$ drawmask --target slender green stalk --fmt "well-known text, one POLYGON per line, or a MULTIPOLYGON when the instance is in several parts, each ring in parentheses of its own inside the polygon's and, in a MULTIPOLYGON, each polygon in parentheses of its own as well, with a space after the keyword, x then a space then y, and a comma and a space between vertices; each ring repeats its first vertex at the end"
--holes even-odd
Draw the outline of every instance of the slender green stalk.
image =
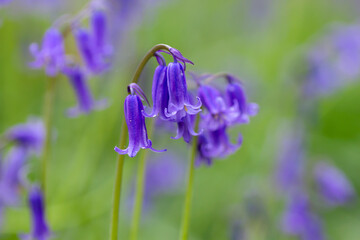
MULTIPOLYGON (((118 155, 117 162, 115 183, 113 197, 113 203, 112 214, 110 230, 110 239, 113 240, 117 240, 118 238, 118 233, 119 213, 121 190, 123 171, 124 161, 125 155, 118 155)), ((125 148, 126 143, 128 136, 127 128, 125 119, 123 119, 121 128, 120 145, 119 143, 120 148, 125 148)))
MULTIPOLYGON (((191 208, 191 204, 193 192, 193 188, 195 161, 197 150, 198 136, 194 136, 193 138, 192 147, 190 158, 187 187, 186 192, 184 206, 182 221, 182 225, 180 235, 180 240, 187 240, 188 238, 189 232, 190 218, 191 208)), ((198 114, 196 121, 195 127, 195 131, 199 130, 198 129, 199 121, 199 116, 198 114)))
MULTIPOLYGON (((130 233, 130 239, 133 240, 137 240, 138 234, 139 222, 140 224, 142 209, 143 202, 144 186, 144 182, 146 170, 146 160, 148 151, 142 151, 139 161, 138 166, 137 172, 136 189, 135 201, 132 219, 132 221, 130 233)), ((148 131, 148 136, 151 137, 152 133, 153 125, 154 121, 151 121, 150 127, 148 131)))
MULTIPOLYGON (((125 155, 119 155, 117 161, 116 177, 115 181, 113 201, 112 215, 110 227, 110 240, 118 240, 118 234, 119 212, 120 200, 122 180, 123 170, 124 161, 125 155)), ((148 51, 141 61, 136 70, 131 83, 137 83, 142 72, 146 64, 155 53, 159 50, 167 50, 169 51, 171 47, 165 44, 156 45, 148 51)), ((120 148, 125 148, 125 146, 128 135, 125 119, 123 119, 122 124, 120 142, 120 148)), ((138 211, 139 211, 139 217, 141 213, 141 207, 138 211)))
POLYGON ((55 87, 57 79, 55 78, 49 78, 47 79, 46 80, 46 87, 44 103, 44 117, 45 129, 46 133, 45 138, 41 164, 42 164, 41 184, 44 195, 45 197, 46 195, 46 187, 47 173, 47 169, 51 151, 52 128, 53 114, 53 110, 55 91, 55 87))

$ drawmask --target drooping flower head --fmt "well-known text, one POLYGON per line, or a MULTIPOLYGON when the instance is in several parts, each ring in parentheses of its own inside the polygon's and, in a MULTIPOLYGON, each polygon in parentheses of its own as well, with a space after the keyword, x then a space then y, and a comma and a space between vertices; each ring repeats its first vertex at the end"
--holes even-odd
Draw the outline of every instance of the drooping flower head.
POLYGON ((127 154, 131 157, 135 157, 137 153, 140 149, 144 149, 148 148, 155 152, 162 152, 167 150, 157 150, 152 147, 152 142, 148 138, 144 114, 143 116, 144 108, 141 99, 138 95, 142 97, 148 102, 145 95, 140 87, 137 84, 133 83, 128 86, 128 91, 130 94, 126 97, 124 105, 125 117, 128 129, 129 137, 129 144, 127 148, 123 150, 117 147, 116 146, 114 150, 120 154, 127 154))
POLYGON ((26 123, 17 125, 11 128, 5 133, 5 137, 7 141, 12 141, 24 148, 33 150, 39 154, 41 153, 45 136, 45 128, 43 123, 41 119, 30 118, 26 123))
POLYGON ((251 116, 255 116, 258 112, 258 105, 255 103, 249 103, 247 100, 243 86, 242 87, 241 82, 231 75, 227 75, 228 84, 226 89, 229 105, 232 106, 237 107, 238 109, 239 114, 236 123, 241 124, 250 122, 249 121, 249 117, 251 116))
POLYGON ((315 179, 318 189, 319 193, 324 201, 328 204, 333 206, 346 204, 355 198, 355 192, 353 187, 344 174, 338 169, 330 164, 323 161, 316 164, 314 171, 315 179))
POLYGON ((166 72, 167 82, 169 94, 169 99, 168 108, 165 109, 165 115, 169 118, 175 121, 179 121, 184 118, 186 114, 195 115, 201 111, 201 100, 197 96, 198 102, 194 104, 191 98, 188 93, 185 73, 185 69, 186 63, 192 63, 191 61, 183 57, 179 51, 175 49, 171 48, 169 52, 173 55, 174 62, 169 63, 166 72))
POLYGON ((165 114, 165 110, 168 106, 169 100, 169 92, 167 82, 167 74, 166 76, 167 69, 166 62, 163 56, 158 53, 155 54, 155 55, 159 65, 155 70, 153 79, 152 90, 153 107, 151 113, 147 114, 149 113, 144 112, 145 117, 155 117, 159 114, 160 118, 163 120, 167 120, 168 118, 165 114))
POLYGON ((78 105, 75 107, 68 110, 69 117, 75 117, 81 114, 89 114, 91 111, 104 108, 106 105, 106 100, 95 101, 87 83, 87 78, 84 72, 81 67, 77 66, 69 66, 64 69, 64 73, 68 78, 75 92, 76 97, 78 101, 78 105))
POLYGON ((239 134, 237 142, 235 144, 231 143, 228 135, 226 131, 228 129, 225 127, 218 129, 214 131, 204 131, 199 138, 198 145, 198 153, 197 164, 204 163, 210 166, 213 158, 224 158, 234 153, 238 149, 239 149, 242 144, 242 136, 243 135, 239 134))
POLYGON ((29 48, 30 52, 33 56, 36 59, 28 65, 31 67, 36 69, 45 68, 46 75, 52 76, 56 76, 63 68, 66 64, 66 60, 64 44, 63 36, 59 30, 54 28, 49 28, 46 32, 44 36, 42 44, 41 49, 37 43, 32 43, 29 48))
POLYGON ((45 207, 44 203, 43 194, 38 186, 34 186, 30 191, 29 196, 29 206, 31 211, 32 221, 32 230, 30 234, 28 235, 21 236, 23 240, 31 240, 35 239, 38 240, 46 240, 50 238, 51 234, 48 225, 46 221, 45 212, 45 207))
POLYGON ((89 30, 80 27, 76 27, 73 29, 75 38, 81 55, 84 62, 90 73, 97 74, 101 73, 109 68, 109 64, 108 59, 112 52, 112 47, 108 43, 107 35, 107 31, 106 16, 102 10, 93 10, 91 18, 91 29, 89 30))

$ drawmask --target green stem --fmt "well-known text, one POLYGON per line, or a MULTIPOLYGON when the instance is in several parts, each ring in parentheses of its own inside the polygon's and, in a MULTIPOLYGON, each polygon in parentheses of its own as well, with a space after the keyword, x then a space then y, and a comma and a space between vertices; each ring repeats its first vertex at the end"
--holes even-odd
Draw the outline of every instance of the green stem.
POLYGON ((57 79, 55 78, 50 78, 46 79, 46 88, 44 104, 44 121, 46 134, 45 137, 44 146, 42 156, 42 165, 41 184, 44 195, 45 197, 46 195, 46 188, 47 172, 47 168, 50 156, 51 150, 52 129, 53 111, 54 100, 55 92, 55 86, 57 79))
MULTIPOLYGON (((112 215, 110 227, 110 240, 117 240, 118 238, 119 213, 120 200, 122 180, 123 170, 124 161, 125 155, 119 155, 117 161, 116 177, 115 181, 113 201, 112 215)), ((148 51, 141 61, 136 70, 131 83, 137 83, 142 72, 146 64, 155 53, 160 50, 167 50, 169 51, 171 47, 165 44, 156 45, 148 51)), ((125 148, 126 141, 128 136, 127 128, 125 118, 124 118, 122 122, 121 134, 120 141, 120 148, 125 148)), ((139 212, 141 214, 141 208, 139 212)))
MULTIPOLYGON (((110 230, 110 239, 113 240, 117 240, 118 238, 119 211, 120 203, 121 190, 123 171, 124 161, 125 155, 118 155, 117 162, 115 183, 113 197, 113 203, 112 214, 110 230)), ((120 148, 124 149, 127 141, 128 133, 126 130, 127 128, 125 119, 123 119, 122 124, 121 130, 120 145, 119 143, 120 148)))
MULTIPOLYGON (((190 220, 191 204, 193 192, 194 171, 195 169, 195 161, 197 150, 198 136, 194 136, 193 138, 191 156, 190 154, 190 158, 187 187, 186 192, 184 206, 182 221, 182 226, 180 234, 180 240, 186 240, 188 239, 189 231, 190 220)), ((198 129, 199 121, 199 116, 198 114, 196 121, 195 127, 195 131, 199 130, 198 129)))
MULTIPOLYGON (((135 201, 132 220, 131 228, 130 233, 130 239, 133 240, 137 240, 139 224, 141 219, 142 208, 143 202, 144 186, 144 182, 146 170, 146 160, 148 151, 142 151, 139 161, 138 166, 137 172, 136 189, 135 201)), ((153 125, 154 121, 152 121, 150 125, 151 126, 148 131, 148 135, 150 139, 152 133, 153 125)))

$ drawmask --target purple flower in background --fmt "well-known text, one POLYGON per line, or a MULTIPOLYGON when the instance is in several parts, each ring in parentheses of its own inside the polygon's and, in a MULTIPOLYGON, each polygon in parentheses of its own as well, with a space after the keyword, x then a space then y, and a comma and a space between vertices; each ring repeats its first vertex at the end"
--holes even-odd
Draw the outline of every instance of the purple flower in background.
POLYGON ((29 155, 27 149, 21 146, 14 146, 9 152, 5 158, 5 161, 2 165, 0 171, 0 205, 5 206, 10 206, 18 204, 19 200, 19 190, 22 184, 23 184, 23 180, 21 174, 27 159, 29 155))
POLYGON ((214 131, 220 128, 222 128, 231 124, 240 116, 239 111, 238 113, 237 102, 231 107, 227 105, 224 98, 219 90, 214 87, 207 85, 201 85, 198 90, 199 96, 203 105, 207 109, 207 113, 202 115, 201 127, 214 131))
POLYGON ((45 209, 43 195, 39 187, 35 186, 30 190, 29 197, 29 206, 31 211, 32 221, 32 229, 31 234, 22 236, 20 237, 24 240, 46 240, 50 238, 51 234, 47 223, 45 217, 45 209))
POLYGON ((169 94, 167 82, 166 71, 167 73, 167 68, 165 60, 162 55, 156 53, 156 57, 158 61, 159 65, 155 70, 154 77, 153 76, 152 95, 153 103, 154 105, 151 113, 147 114, 145 111, 144 114, 147 117, 154 117, 158 115, 159 113, 160 118, 163 120, 167 120, 168 118, 165 114, 165 110, 168 106, 169 100, 169 94))
POLYGON ((195 115, 201 111, 201 101, 198 97, 198 102, 194 104, 191 98, 188 93, 186 79, 184 70, 185 62, 189 61, 182 56, 178 50, 174 49, 173 48, 172 53, 174 58, 174 62, 168 64, 167 71, 167 81, 169 93, 169 102, 168 107, 165 111, 165 115, 170 118, 176 121, 180 120, 186 116, 186 114, 195 115), (180 63, 183 62, 184 66, 180 63))
POLYGON ((0 0, 0 7, 4 6, 4 5, 9 3, 13 0, 0 0))
POLYGON ((280 189, 287 192, 296 190, 302 186, 303 182, 303 178, 305 163, 303 145, 303 138, 300 130, 292 133, 285 137, 282 144, 278 158, 278 162, 276 172, 276 181, 280 189))
POLYGON ((298 236, 304 240, 321 240, 325 239, 321 223, 319 218, 311 212, 310 205, 308 198, 304 193, 297 193, 290 196, 287 207, 282 219, 282 229, 286 234, 298 236))
POLYGON ((88 114, 92 111, 96 109, 103 109, 106 105, 106 100, 95 101, 89 88, 87 84, 87 78, 85 74, 82 69, 78 66, 74 66, 72 67, 67 67, 64 69, 64 73, 68 78, 75 92, 78 102, 77 106, 68 110, 69 117, 75 117, 81 114, 88 114))
POLYGON ((355 195, 355 191, 351 184, 346 177, 340 170, 326 162, 323 161, 316 164, 314 171, 315 179, 318 189, 319 193, 327 204, 335 206, 336 205, 342 205, 347 203, 354 199, 355 195))
POLYGON ((91 19, 91 31, 82 28, 78 28, 74 29, 74 33, 78 47, 85 64, 91 73, 96 74, 101 73, 109 68, 108 58, 112 52, 112 48, 107 42, 107 32, 106 17, 103 11, 99 10, 94 10, 91 19))
POLYGON ((228 100, 229 105, 232 106, 236 107, 238 109, 239 115, 235 122, 239 124, 248 123, 250 122, 249 117, 251 116, 255 116, 258 112, 258 105, 255 103, 248 103, 245 93, 244 89, 241 85, 239 80, 238 80, 234 77, 230 75, 226 75, 229 83, 226 89, 228 100))
POLYGON ((117 153, 122 154, 127 154, 131 157, 134 157, 140 149, 144 149, 148 148, 155 152, 162 152, 167 150, 155 150, 152 146, 152 142, 148 138, 147 131, 145 123, 145 118, 143 115, 144 108, 141 100, 139 96, 133 93, 136 93, 143 97, 147 100, 145 95, 139 86, 134 83, 129 85, 128 89, 131 94, 126 97, 124 105, 125 117, 126 122, 128 127, 129 137, 129 144, 127 148, 123 150, 117 147, 114 149, 117 153))
POLYGON ((42 44, 41 49, 37 43, 32 43, 29 48, 29 49, 35 60, 28 65, 32 68, 39 69, 44 67, 46 74, 50 76, 54 76, 58 74, 62 70, 66 63, 66 59, 65 52, 64 43, 62 35, 59 30, 54 28, 49 28, 46 32, 44 36, 42 44))
POLYGON ((5 134, 5 138, 9 141, 13 141, 17 144, 25 148, 34 150, 39 154, 41 153, 45 136, 45 128, 43 123, 42 120, 38 119, 30 118, 27 123, 21 124, 15 126, 10 128, 5 134))
POLYGON ((226 131, 226 127, 224 127, 213 131, 206 131, 199 137, 198 146, 198 153, 197 164, 204 163, 211 165, 211 158, 224 158, 233 153, 238 149, 239 149, 242 143, 242 137, 240 133, 237 143, 233 144, 231 143, 228 135, 226 131))

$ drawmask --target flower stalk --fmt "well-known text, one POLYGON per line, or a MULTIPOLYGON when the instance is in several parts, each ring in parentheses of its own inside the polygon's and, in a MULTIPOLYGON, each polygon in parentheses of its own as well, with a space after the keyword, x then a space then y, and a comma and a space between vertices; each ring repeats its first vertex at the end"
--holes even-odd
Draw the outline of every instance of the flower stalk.
MULTIPOLYGON (((198 136, 194 136, 193 138, 192 147, 190 158, 187 187, 186 191, 182 221, 180 236, 179 240, 188 240, 190 221, 191 206, 193 191, 194 174, 195 168, 195 162, 197 151, 198 136)), ((200 118, 198 114, 196 119, 195 126, 195 131, 198 131, 200 118)))
MULTIPOLYGON (((125 155, 119 155, 117 159, 117 163, 116 176, 113 197, 113 203, 111 223, 110 230, 110 240, 117 240, 118 238, 119 209, 120 204, 121 188, 122 184, 123 168, 124 163, 125 155)), ((154 55, 157 51, 162 50, 166 50, 170 51, 171 47, 165 44, 158 44, 149 50, 140 62, 136 70, 131 83, 137 83, 141 74, 146 64, 154 55)), ((128 135, 127 127, 126 122, 124 117, 122 123, 120 141, 119 148, 125 148, 128 135)), ((141 205, 140 208, 137 210, 140 218, 141 210, 141 205)), ((145 164, 145 159, 141 164, 145 164)), ((139 178, 144 176, 139 175, 139 178)), ((140 220, 136 220, 137 222, 140 220)))

